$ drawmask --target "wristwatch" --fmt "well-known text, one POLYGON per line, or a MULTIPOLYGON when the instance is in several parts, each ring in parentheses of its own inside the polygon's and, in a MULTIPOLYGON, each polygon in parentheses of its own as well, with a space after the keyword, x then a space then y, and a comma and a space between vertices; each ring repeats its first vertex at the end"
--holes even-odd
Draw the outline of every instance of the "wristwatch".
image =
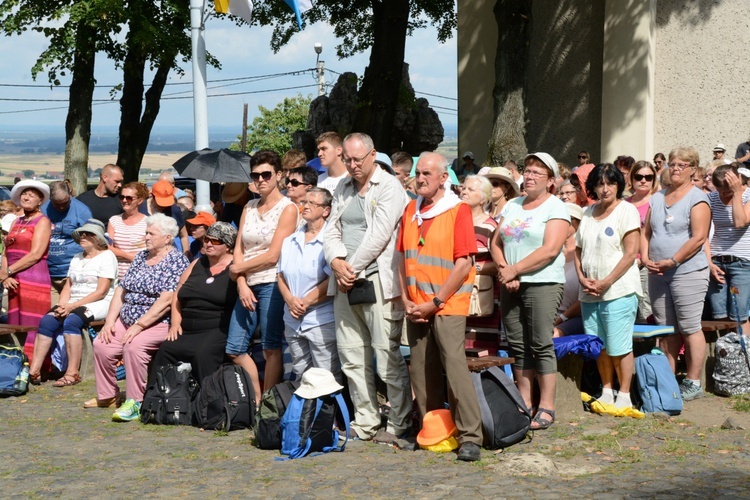
POLYGON ((680 266, 680 262, 679 262, 673 257, 669 259, 674 263, 674 267, 676 268, 680 266))
POLYGON ((433 304, 439 309, 443 309, 445 305, 445 302, 441 300, 436 296, 433 299, 433 304))

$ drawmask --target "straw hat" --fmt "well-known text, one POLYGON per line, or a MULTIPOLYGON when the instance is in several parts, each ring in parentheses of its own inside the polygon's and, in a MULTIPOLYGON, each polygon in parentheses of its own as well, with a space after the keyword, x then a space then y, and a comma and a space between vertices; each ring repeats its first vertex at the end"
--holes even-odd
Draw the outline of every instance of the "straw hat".
POLYGON ((316 368, 314 367, 307 370, 302 376, 300 385, 294 394, 306 399, 314 399, 319 397, 337 392, 343 389, 343 386, 337 383, 332 373, 322 368, 316 368))
POLYGON ((493 167, 486 173, 483 175, 488 179, 496 179, 504 181, 509 184, 514 191, 517 197, 520 193, 520 189, 511 172, 507 168, 503 167, 493 167))
POLYGON ((242 197, 244 193, 248 190, 248 183, 240 182, 227 182, 222 191, 222 200, 226 203, 232 203, 236 201, 242 197))

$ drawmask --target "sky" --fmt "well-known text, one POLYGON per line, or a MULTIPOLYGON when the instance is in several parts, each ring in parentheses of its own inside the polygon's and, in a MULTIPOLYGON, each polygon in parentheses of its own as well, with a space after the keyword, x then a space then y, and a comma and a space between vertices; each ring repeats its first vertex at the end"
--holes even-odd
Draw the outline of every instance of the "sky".
MULTIPOLYGON (((286 97, 292 97, 298 94, 317 96, 315 75, 312 69, 316 65, 315 42, 323 45, 322 59, 326 68, 339 73, 351 70, 361 76, 368 61, 368 53, 340 60, 336 57, 335 46, 337 42, 330 25, 320 23, 307 26, 276 54, 269 47, 271 27, 238 27, 231 21, 210 17, 206 23, 206 49, 222 62, 222 70, 207 67, 209 129, 220 127, 236 127, 239 134, 242 124, 243 104, 248 103, 249 123, 258 113, 258 105, 272 108, 286 97), (297 76, 286 76, 251 82, 217 82, 223 80, 289 72, 310 69, 297 76), (253 94, 248 92, 294 87, 310 84, 309 88, 253 94), (245 93, 241 95, 212 97, 213 94, 245 93)), ((0 131, 31 127, 58 128, 63 132, 67 110, 68 89, 63 86, 50 89, 45 73, 38 76, 35 82, 31 76, 31 68, 46 45, 46 39, 40 34, 28 32, 18 37, 0 36, 0 131), (31 99, 37 102, 15 102, 2 99, 31 99), (45 85, 37 88, 17 87, 7 85, 45 85), (60 99, 60 102, 43 102, 51 99, 60 99)), ((415 32, 406 42, 406 62, 410 64, 411 83, 415 91, 448 97, 453 100, 418 94, 428 99, 430 103, 448 109, 437 109, 444 126, 456 126, 457 62, 455 35, 443 45, 438 42, 435 28, 429 27, 415 32)), ((155 130, 192 127, 193 119, 192 92, 192 64, 187 62, 182 78, 174 72, 169 77, 169 84, 163 95, 180 96, 187 98, 163 101, 155 126, 155 130)), ((105 57, 98 57, 96 64, 97 85, 103 86, 95 90, 94 99, 110 99, 108 87, 121 83, 121 74, 105 57)), ((116 100, 111 103, 96 104, 93 109, 92 133, 117 126, 119 122, 119 108, 116 100)), ((338 74, 326 71, 326 82, 332 86, 338 74)), ((61 78, 63 85, 68 85, 70 78, 61 78)))

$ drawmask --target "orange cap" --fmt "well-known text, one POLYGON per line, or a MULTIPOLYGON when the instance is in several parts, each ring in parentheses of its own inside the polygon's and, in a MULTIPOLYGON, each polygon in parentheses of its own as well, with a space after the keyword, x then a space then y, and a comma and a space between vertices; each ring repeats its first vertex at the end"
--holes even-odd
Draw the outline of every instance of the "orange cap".
POLYGON ((207 212, 202 211, 197 213, 197 215, 193 218, 186 220, 186 222, 192 225, 196 226, 203 225, 209 227, 214 224, 216 220, 214 216, 207 212))
POLYGON ((457 435, 458 431, 451 417, 449 410, 445 409, 428 411, 423 418, 423 424, 422 429, 417 436, 416 440, 420 446, 428 446, 435 445, 448 438, 457 435))
POLYGON ((152 188, 152 194, 157 204, 162 207, 168 207, 174 205, 175 201, 174 196, 174 188, 167 180, 163 180, 155 183, 152 188))

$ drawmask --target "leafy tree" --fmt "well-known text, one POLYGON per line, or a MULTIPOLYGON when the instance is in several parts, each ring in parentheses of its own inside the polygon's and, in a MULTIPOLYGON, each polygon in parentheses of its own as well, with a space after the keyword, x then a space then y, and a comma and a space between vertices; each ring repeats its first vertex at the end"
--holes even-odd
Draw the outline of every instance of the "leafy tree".
MULTIPOLYGON (((355 119, 354 130, 368 133, 372 136, 378 150, 389 150, 402 76, 406 38, 414 29, 423 28, 429 23, 438 29, 438 41, 443 42, 451 37, 456 27, 455 0, 351 0, 344 2, 333 0, 317 0, 313 8, 304 15, 310 23, 327 22, 333 26, 334 34, 343 40, 336 48, 338 56, 343 58, 370 49, 370 57, 359 92, 360 105, 355 119)), ((275 25, 270 47, 276 52, 299 30, 295 17, 282 1, 266 1, 256 3, 254 14, 255 22, 261 25, 275 25)))
MULTIPOLYGON (((247 152, 263 149, 270 149, 282 155, 292 147, 292 137, 295 131, 306 129, 308 112, 312 97, 299 94, 295 98, 286 98, 271 110, 259 105, 260 113, 247 128, 247 152)), ((239 143, 232 144, 232 149, 240 149, 239 143)))
POLYGON ((31 169, 26 169, 22 171, 24 178, 29 179, 34 177, 35 173, 35 171, 31 169))

